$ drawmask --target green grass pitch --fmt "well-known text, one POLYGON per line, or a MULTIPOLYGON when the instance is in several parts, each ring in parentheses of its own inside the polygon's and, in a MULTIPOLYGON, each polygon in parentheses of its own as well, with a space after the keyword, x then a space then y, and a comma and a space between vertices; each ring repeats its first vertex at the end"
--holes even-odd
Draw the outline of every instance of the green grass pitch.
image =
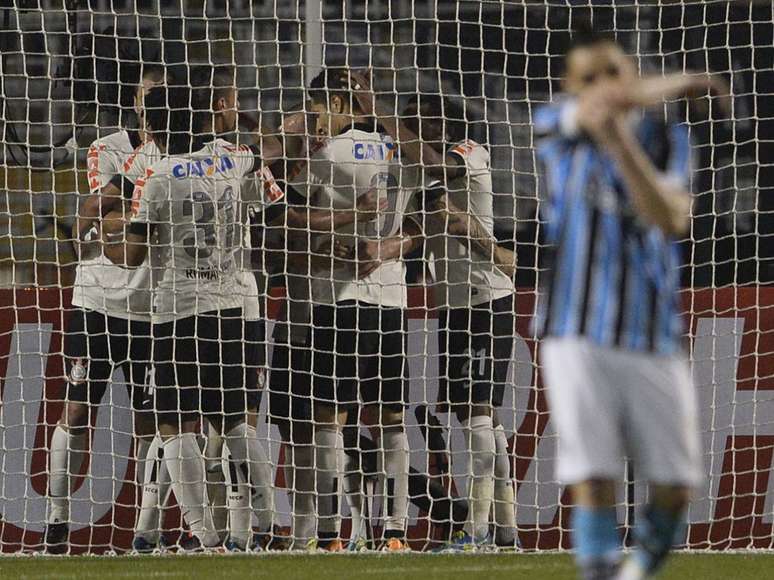
MULTIPOLYGON (((566 554, 487 554, 433 555, 407 554, 403 555, 324 555, 210 556, 72 557, 0 557, 0 577, 4 580, 93 580, 121 579, 128 578, 174 580, 179 579, 236 580, 258 578, 277 580, 310 578, 315 580, 340 579, 344 580, 369 579, 469 580, 474 579, 499 580, 572 580, 576 578, 571 557, 566 554)), ((693 580, 762 580, 774 577, 774 554, 675 554, 658 579, 693 580)))

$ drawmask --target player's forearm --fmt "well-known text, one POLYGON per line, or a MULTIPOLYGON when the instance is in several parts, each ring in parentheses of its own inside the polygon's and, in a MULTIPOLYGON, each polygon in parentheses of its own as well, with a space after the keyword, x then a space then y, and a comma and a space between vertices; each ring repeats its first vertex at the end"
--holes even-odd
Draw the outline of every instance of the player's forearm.
POLYGON ((79 208, 77 219, 77 229, 79 237, 82 241, 87 232, 91 229, 97 219, 116 208, 120 204, 121 198, 120 196, 121 192, 114 186, 108 183, 102 190, 89 194, 79 208))
POLYGON ((298 229, 309 230, 316 233, 331 233, 344 226, 356 222, 357 211, 353 209, 319 209, 305 208, 300 210, 294 210, 292 213, 288 211, 288 227, 298 229))
POLYGON ((676 73, 663 76, 643 77, 632 91, 633 105, 644 107, 650 107, 660 105, 665 101, 687 97, 695 97, 713 87, 713 79, 708 75, 690 75, 682 73, 676 73))
POLYGON ((446 225, 446 234, 459 238, 464 242, 468 243, 488 260, 494 261, 497 249, 497 241, 487 230, 476 216, 469 212, 464 211, 456 207, 446 196, 436 204, 446 225))
POLYGON ((417 134, 412 131, 394 115, 389 114, 378 106, 376 109, 377 117, 387 133, 394 139, 400 148, 402 158, 416 164, 422 164, 427 174, 431 176, 440 178, 444 176, 444 156, 431 147, 428 143, 423 142, 417 134))
POLYGON ((148 244, 146 236, 131 232, 126 234, 125 239, 120 241, 113 242, 103 241, 103 254, 114 263, 120 266, 128 268, 136 268, 143 264, 146 258, 148 251, 148 244))
POLYGON ((608 151, 616 161, 619 171, 630 194, 635 208, 642 218, 663 230, 665 234, 672 236, 683 234, 686 230, 689 222, 690 195, 681 188, 668 185, 621 120, 620 121, 615 125, 614 134, 608 146, 608 151))

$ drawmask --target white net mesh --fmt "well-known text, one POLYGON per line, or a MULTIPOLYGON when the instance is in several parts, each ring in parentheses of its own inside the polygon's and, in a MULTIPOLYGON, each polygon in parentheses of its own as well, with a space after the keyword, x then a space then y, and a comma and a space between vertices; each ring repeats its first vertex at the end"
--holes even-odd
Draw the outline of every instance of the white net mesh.
MULTIPOLYGON (((545 399, 531 325, 541 273, 541 242, 532 118, 536 106, 550 101, 560 87, 561 57, 577 14, 572 2, 450 2, 422 0, 294 3, 259 1, 157 3, 143 0, 63 2, 38 0, 0 9, 2 167, 0 176, 0 552, 40 549, 46 525, 52 523, 53 474, 70 471, 67 516, 73 553, 130 549, 142 503, 136 457, 142 445, 134 441, 138 423, 125 388, 127 364, 110 368, 101 401, 92 385, 81 430, 71 428, 65 446, 71 459, 55 461, 55 440, 66 402, 66 377, 78 384, 79 355, 66 368, 64 350, 72 328, 72 287, 77 277, 78 200, 84 201, 92 179, 89 148, 94 141, 136 124, 131 102, 142 65, 235 65, 240 110, 260 115, 264 127, 275 127, 304 105, 304 89, 323 66, 372 70, 375 91, 388 110, 403 110, 414 94, 448 96, 466 115, 465 136, 488 150, 492 184, 492 232, 504 247, 515 247, 518 255, 512 348, 502 404, 496 410, 508 445, 495 460, 493 535, 507 543, 511 512, 523 548, 552 549, 569 546, 569 501, 553 474, 556 440, 545 399), (514 506, 502 489, 515 490, 514 506)), ((701 2, 621 2, 594 10, 594 25, 614 32, 645 72, 693 71, 722 73, 730 82, 734 96, 731 122, 708 121, 707 111, 695 111, 688 121, 697 158, 692 226, 684 245, 683 296, 693 372, 699 394, 705 480, 689 510, 688 545, 698 548, 771 548, 774 489, 770 474, 774 441, 774 325, 770 237, 774 215, 763 200, 772 167, 761 145, 771 140, 772 7, 768 2, 701 2)), ((472 517, 469 484, 475 469, 466 450, 468 432, 439 397, 438 333, 451 323, 433 305, 444 305, 431 290, 434 265, 419 249, 407 257, 407 339, 399 360, 409 361, 406 424, 410 462, 407 534, 413 549, 435 548, 472 517)), ((303 464, 325 468, 309 459, 313 418, 303 384, 310 371, 302 357, 319 355, 331 344, 303 346, 308 319, 283 334, 274 329, 287 301, 304 302, 289 289, 300 277, 289 259, 272 274, 252 260, 266 331, 266 377, 257 417, 257 441, 267 450, 275 486, 271 522, 279 536, 311 537, 297 529, 305 489, 303 464), (294 422, 283 421, 282 391, 298 387, 294 422)), ((398 496, 387 469, 391 460, 372 449, 388 439, 385 418, 375 418, 376 430, 345 430, 346 465, 356 459, 370 539, 380 539, 398 496)), ((620 493, 619 523, 628 532, 645 495, 634 470, 620 493)), ((186 525, 172 498, 154 528, 174 541, 186 525)), ((109 300, 126 287, 104 272, 86 291, 109 300)), ((304 253, 292 246, 312 231, 288 222, 289 233, 278 251, 292 257, 304 253)), ((274 171, 281 183, 308 161, 306 149, 274 171)), ((219 452, 208 449, 208 477, 222 480, 219 452)), ((212 502, 237 501, 217 481, 209 486, 212 502)), ((345 519, 340 535, 348 539, 350 507, 343 494, 338 507, 345 519)), ((264 250, 270 236, 253 235, 252 245, 264 250)), ((312 489, 323 499, 328 494, 312 476, 312 489)), ((479 364, 475 348, 468 348, 469 366, 479 364)), ((209 429, 198 426, 201 441, 211 439, 209 429)), ((361 153, 377 160, 382 151, 365 149, 361 153)), ((134 335, 132 325, 110 334, 134 335)), ((321 499, 311 506, 322 517, 321 499)), ((252 524, 265 527, 260 513, 252 524)), ((215 518, 223 528, 222 508, 215 518)))

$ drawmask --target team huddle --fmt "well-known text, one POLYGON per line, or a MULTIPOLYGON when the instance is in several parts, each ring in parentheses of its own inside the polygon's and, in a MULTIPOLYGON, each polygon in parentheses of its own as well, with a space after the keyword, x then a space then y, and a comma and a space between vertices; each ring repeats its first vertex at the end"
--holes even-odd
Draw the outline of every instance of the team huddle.
MULTIPOLYGON (((71 486, 87 455, 89 428, 116 366, 123 366, 133 410, 139 506, 133 546, 140 553, 165 548, 162 514, 173 491, 188 530, 175 548, 188 551, 281 549, 406 551, 409 502, 424 503, 433 518, 451 520, 447 547, 464 551, 518 546, 510 454, 500 415, 513 348, 516 253, 499 244, 494 234, 493 184, 489 150, 469 138, 467 122, 455 103, 438 95, 418 94, 397 114, 387 110, 372 91, 369 75, 342 68, 326 68, 310 83, 299 111, 285 114, 279 127, 269 128, 240 111, 234 69, 215 67, 199 78, 146 65, 135 94, 136 125, 96 140, 87 153, 90 193, 81 204, 78 219, 79 264, 64 342, 67 378, 66 409, 52 436, 46 550, 68 552, 71 486), (439 320, 439 404, 462 424, 470 468, 461 516, 443 489, 410 468, 405 416, 407 403, 407 261, 419 252, 426 258, 439 320), (283 438, 292 523, 289 536, 276 534, 274 470, 256 428, 264 390, 268 414, 283 438), (368 531, 365 473, 375 473, 382 502, 382 531, 377 539, 368 531), (266 337, 265 279, 280 277, 286 294, 271 337, 266 337), (342 499, 348 503, 352 530, 342 534, 342 499), (235 137, 239 125, 254 139, 249 145, 235 137)), ((573 540, 580 571, 585 579, 644 578, 656 572, 679 534, 682 512, 701 473, 692 387, 680 346, 676 239, 685 229, 689 212, 690 147, 685 127, 660 114, 665 100, 693 96, 713 87, 711 81, 679 75, 641 79, 623 50, 606 37, 579 39, 568 53, 564 95, 534 116, 541 172, 541 215, 549 248, 536 320, 552 415, 559 437, 558 475, 574 491, 573 540), (635 537, 638 549, 624 562, 616 522, 614 482, 621 478, 624 457, 631 458, 653 490, 635 537)))

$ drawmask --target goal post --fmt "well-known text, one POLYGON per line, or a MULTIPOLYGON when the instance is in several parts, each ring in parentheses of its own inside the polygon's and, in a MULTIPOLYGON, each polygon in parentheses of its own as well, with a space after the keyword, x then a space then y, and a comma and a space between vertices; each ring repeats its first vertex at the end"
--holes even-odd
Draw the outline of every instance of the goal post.
MULTIPOLYGON (((515 521, 522 548, 553 551, 570 547, 570 498, 555 477, 556 437, 542 382, 540 348, 531 326, 546 266, 533 122, 536 109, 561 92, 562 56, 581 11, 623 44, 645 75, 677 71, 722 74, 733 92, 731 119, 723 119, 708 99, 691 109, 683 102, 665 105, 679 110, 689 128, 695 157, 691 229, 681 244, 685 264, 681 270, 685 339, 698 395, 705 478, 689 508, 685 546, 691 549, 774 549, 774 273, 771 256, 774 211, 766 195, 771 193, 772 92, 770 88, 774 18, 770 3, 725 1, 621 2, 378 0, 350 2, 259 0, 181 2, 21 0, 0 10, 0 477, 0 554, 40 549, 49 512, 51 443, 67 399, 64 349, 78 265, 76 208, 89 192, 89 149, 94 140, 137 125, 130 92, 114 90, 127 65, 234 66, 241 109, 259 112, 263 125, 276 128, 292 111, 308 110, 304 90, 320 71, 332 66, 371 71, 377 96, 390 110, 401 111, 415 94, 445 96, 465 113, 464 136, 487 148, 493 188, 492 232, 501 245, 517 251, 513 343, 503 404, 496 410, 507 439, 507 474, 498 477, 515 492, 515 521)), ((408 367, 405 419, 411 472, 408 538, 415 549, 438 547, 459 522, 452 512, 467 500, 472 471, 463 427, 439 398, 438 334, 443 321, 433 289, 434 259, 422 251, 408 257, 405 357, 408 367)), ((133 418, 122 369, 116 367, 102 401, 91 405, 85 462, 71 475, 70 538, 73 554, 129 551, 140 505, 133 418)), ((257 422, 257 437, 268 452, 275 482, 274 525, 281 534, 291 534, 298 491, 286 465, 294 460, 271 413, 276 324, 292 294, 286 287, 288 264, 269 276, 253 263, 266 327, 266 377, 257 422)), ((635 468, 630 485, 619 494, 618 521, 626 534, 646 493, 635 468)), ((364 491, 374 534, 383 528, 385 507, 378 483, 364 491)), ((175 502, 169 502, 161 526, 172 538, 184 528, 175 502)), ((372 434, 363 427, 354 449, 363 456, 371 454, 372 434)), ((341 495, 345 537, 350 509, 341 495)), ((309 163, 308 149, 298 161, 309 163)), ((103 292, 116 291, 107 280, 103 292)), ((254 236, 255 246, 269 243, 254 236)))

